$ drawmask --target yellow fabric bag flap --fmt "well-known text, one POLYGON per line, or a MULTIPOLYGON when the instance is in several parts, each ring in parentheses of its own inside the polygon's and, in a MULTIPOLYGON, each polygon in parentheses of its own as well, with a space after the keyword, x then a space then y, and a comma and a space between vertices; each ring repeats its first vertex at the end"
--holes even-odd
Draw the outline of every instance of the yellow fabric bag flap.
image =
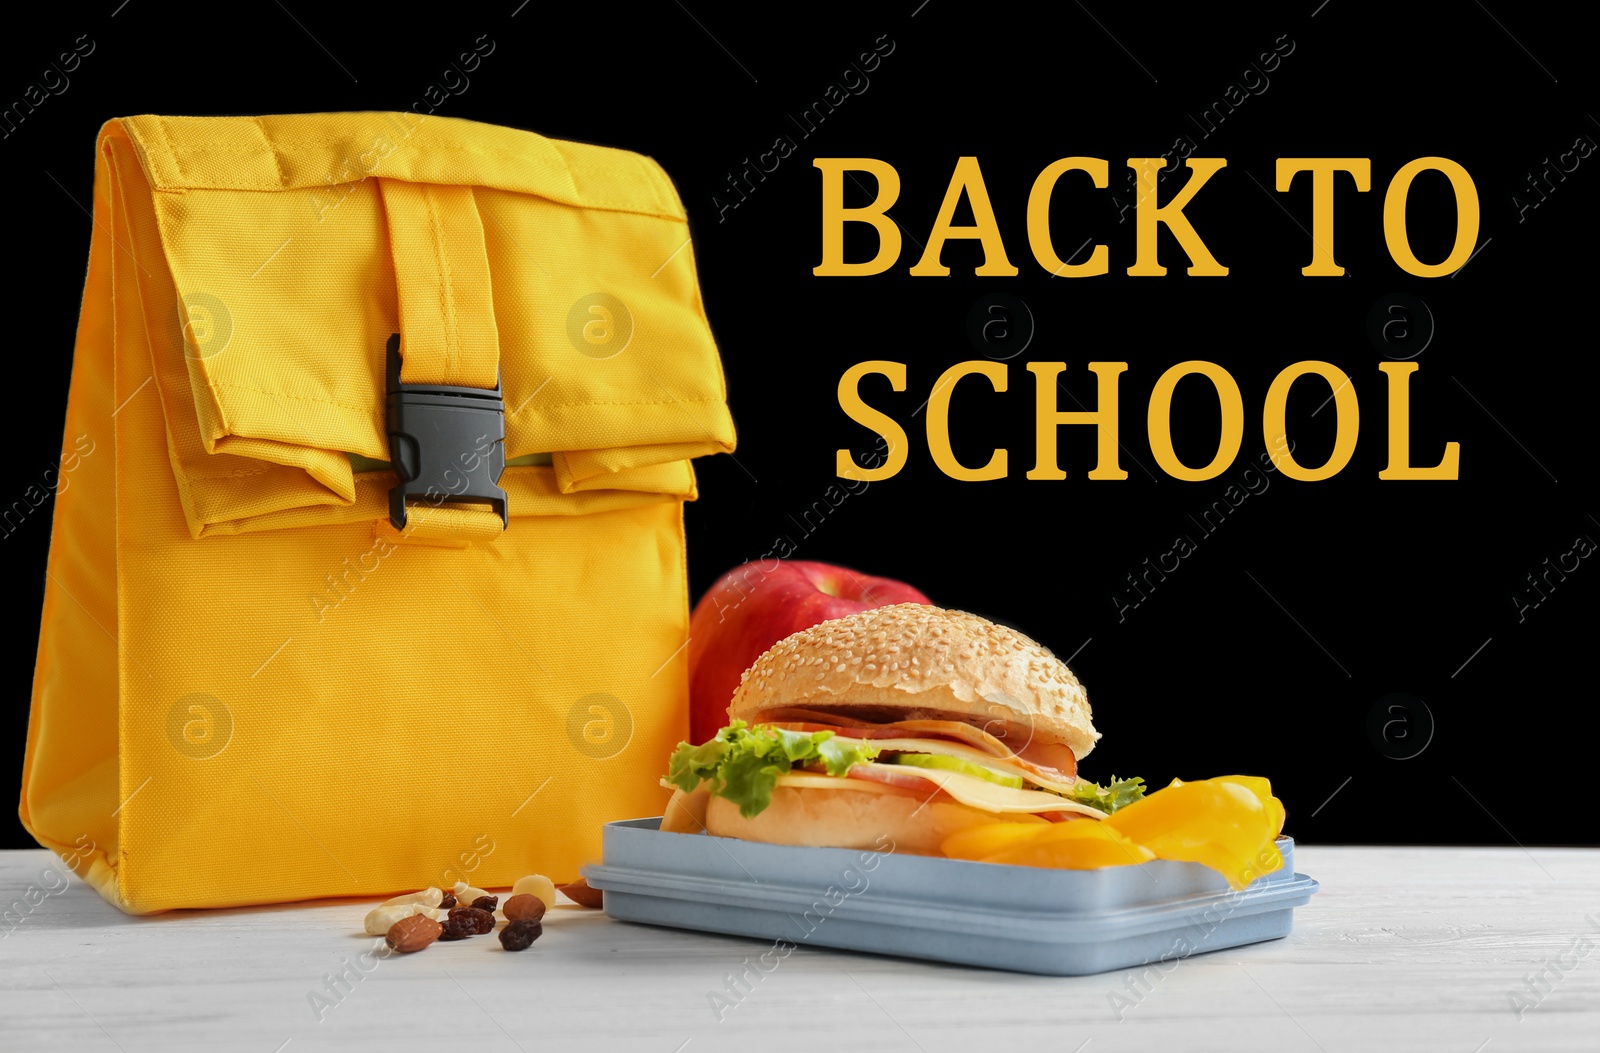
POLYGON ((193 537, 383 518, 394 474, 371 464, 389 460, 385 423, 385 344, 392 333, 403 333, 406 379, 491 386, 496 366, 503 386, 506 460, 547 453, 549 464, 508 467, 501 479, 512 515, 578 514, 695 493, 690 458, 733 449, 734 433, 715 345, 702 307, 683 207, 663 170, 641 155, 461 120, 404 113, 338 113, 249 118, 130 117, 107 123, 100 136, 101 171, 128 224, 117 248, 134 267, 180 498, 193 537))

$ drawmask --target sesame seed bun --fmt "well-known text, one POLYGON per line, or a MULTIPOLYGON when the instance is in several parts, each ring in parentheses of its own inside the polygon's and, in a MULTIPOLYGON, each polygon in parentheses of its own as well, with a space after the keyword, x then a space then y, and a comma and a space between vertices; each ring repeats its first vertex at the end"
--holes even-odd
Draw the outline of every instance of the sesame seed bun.
POLYGON ((914 719, 954 719, 980 727, 1004 725, 1023 730, 1025 740, 1002 735, 1007 740, 1065 744, 1079 760, 1089 753, 1098 739, 1085 689, 1064 663, 1027 636, 969 613, 910 603, 877 608, 821 623, 785 638, 761 655, 744 674, 728 710, 729 717, 759 724, 769 712, 802 707, 883 723, 914 719))

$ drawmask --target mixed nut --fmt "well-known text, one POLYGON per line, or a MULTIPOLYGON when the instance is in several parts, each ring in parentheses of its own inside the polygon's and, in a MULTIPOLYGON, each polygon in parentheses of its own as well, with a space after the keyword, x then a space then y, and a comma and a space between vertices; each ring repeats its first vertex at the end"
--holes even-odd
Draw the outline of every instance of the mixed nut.
POLYGON ((386 942, 391 949, 399 953, 412 953, 422 949, 441 937, 443 927, 440 923, 426 916, 418 914, 404 918, 394 924, 389 930, 386 936, 386 942))
POLYGON ((520 921, 524 920, 539 921, 547 909, 545 903, 534 895, 525 893, 509 897, 502 912, 509 921, 520 921))
POLYGON ((586 879, 580 877, 577 881, 560 886, 559 890, 581 906, 598 909, 603 907, 603 892, 588 885, 586 879))
MULTIPOLYGON (((542 917, 555 903, 556 885, 545 875, 531 874, 517 880, 502 908, 498 897, 458 881, 452 890, 430 887, 420 891, 397 896, 372 909, 365 918, 365 930, 369 935, 385 937, 388 946, 396 953, 415 953, 438 941, 454 941, 495 931, 498 913, 507 922, 498 935, 505 951, 523 951, 542 935, 542 917)), ((597 908, 603 906, 603 893, 582 879, 558 888, 581 906, 597 908)))

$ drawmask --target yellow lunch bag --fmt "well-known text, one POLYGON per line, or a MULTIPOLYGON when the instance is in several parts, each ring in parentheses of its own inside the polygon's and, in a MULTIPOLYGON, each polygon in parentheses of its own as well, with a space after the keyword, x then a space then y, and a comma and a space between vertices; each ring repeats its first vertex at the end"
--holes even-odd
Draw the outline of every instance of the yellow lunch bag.
POLYGON ((91 250, 73 367, 24 766, 20 818, 109 901, 132 913, 390 893, 434 885, 504 886, 530 871, 569 881, 598 851, 603 822, 660 813, 659 766, 687 730, 687 591, 682 504, 696 495, 691 458, 734 448, 721 368, 699 294, 684 207, 658 164, 635 154, 466 121, 404 112, 211 118, 131 117, 106 123, 98 139, 91 250))

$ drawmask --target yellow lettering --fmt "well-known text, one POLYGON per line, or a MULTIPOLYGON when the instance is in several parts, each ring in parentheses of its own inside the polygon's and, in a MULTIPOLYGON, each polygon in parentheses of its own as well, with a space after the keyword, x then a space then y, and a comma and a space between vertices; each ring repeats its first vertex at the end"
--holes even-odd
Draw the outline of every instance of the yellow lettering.
POLYGON ((1162 276, 1167 270, 1158 261, 1157 225, 1164 222, 1192 262, 1186 273, 1192 276, 1225 276, 1229 270, 1216 261, 1182 211, 1208 179, 1228 164, 1224 158, 1189 158, 1184 162, 1193 172, 1184 188, 1164 206, 1157 206, 1158 172, 1166 167, 1166 158, 1128 158, 1127 163, 1140 177, 1144 184, 1136 209, 1136 262, 1126 270, 1130 276, 1162 276))
POLYGON ((889 378, 893 391, 904 391, 908 381, 905 363, 873 360, 859 363, 845 372, 838 385, 838 399, 840 406, 852 420, 878 433, 887 444, 887 457, 882 465, 872 468, 857 465, 849 449, 836 450, 836 476, 851 480, 878 481, 892 477, 903 468, 908 458, 909 441, 906 432, 892 417, 864 403, 858 389, 861 378, 868 374, 880 374, 889 378))
POLYGON ((951 239, 979 239, 984 251, 984 262, 974 270, 978 276, 1015 276, 1019 272, 1009 262, 976 157, 961 157, 957 163, 921 260, 909 270, 911 275, 918 276, 946 276, 951 272, 939 260, 945 241, 951 239), (957 205, 964 194, 967 198, 974 216, 974 225, 955 227, 952 222, 957 205))
POLYGON ((1305 276, 1340 276, 1346 272, 1334 260, 1334 176, 1336 172, 1347 172, 1351 174, 1358 192, 1367 192, 1370 188, 1370 160, 1366 158, 1279 158, 1276 163, 1276 189, 1281 193, 1289 190, 1296 174, 1308 170, 1311 174, 1312 198, 1312 262, 1300 272, 1305 276))
POLYGON ((1388 377, 1388 405, 1389 409, 1388 440, 1389 461, 1387 467, 1379 472, 1380 480, 1459 479, 1460 443, 1455 441, 1446 442, 1442 460, 1432 468, 1413 467, 1410 462, 1410 440, 1409 376, 1420 367, 1414 362, 1385 362, 1378 366, 1388 377))
POLYGON ((1401 168, 1390 182, 1385 198, 1383 218, 1384 233, 1391 257, 1405 272, 1422 277, 1439 277, 1455 272, 1470 258, 1478 236, 1480 220, 1479 200, 1474 182, 1464 167, 1452 160, 1440 157, 1423 157, 1412 161, 1401 168), (1456 198, 1457 226, 1455 242, 1447 259, 1436 265, 1423 264, 1411 251, 1406 225, 1406 206, 1409 188, 1415 176, 1426 169, 1443 172, 1449 180, 1456 198))
POLYGON ((1118 457, 1118 378, 1128 368, 1126 362, 1090 362, 1087 367, 1098 377, 1098 409, 1091 411, 1062 412, 1057 409, 1056 391, 1057 379, 1066 367, 1064 362, 1030 362, 1027 368, 1036 375, 1036 465, 1026 474, 1029 480, 1065 480, 1066 474, 1057 467, 1057 430, 1060 425, 1081 424, 1096 425, 1098 435, 1097 466, 1087 474, 1089 479, 1127 479, 1127 473, 1119 468, 1118 457))
POLYGON ((1263 436, 1269 448, 1276 448, 1287 433, 1285 420, 1287 397, 1295 380, 1307 374, 1318 374, 1328 382, 1333 392, 1336 416, 1336 431, 1334 448, 1325 464, 1315 469, 1305 468, 1294 459, 1291 449, 1285 449, 1273 459, 1280 470, 1288 477, 1304 481, 1319 481, 1336 475, 1348 462, 1356 446, 1359 427, 1359 406, 1357 397, 1347 375, 1338 367, 1326 362, 1310 360, 1293 364, 1279 373, 1269 387, 1263 408, 1263 436))
POLYGON ((886 213, 899 197, 900 183, 897 171, 888 163, 873 158, 815 158, 812 165, 822 171, 822 262, 812 270, 816 276, 844 276, 877 274, 886 270, 897 261, 901 247, 901 234, 898 226, 886 213), (879 250, 872 260, 861 263, 846 263, 843 257, 843 227, 846 222, 867 222, 877 230, 879 237, 879 250), (848 209, 843 206, 843 176, 846 171, 864 171, 876 177, 878 190, 875 200, 865 207, 848 209))
POLYGON ((1179 363, 1163 373, 1156 383, 1150 397, 1147 420, 1148 435, 1153 454, 1159 465, 1172 477, 1189 481, 1201 481, 1215 477, 1231 466, 1242 443, 1244 414, 1241 393, 1230 373, 1214 363, 1196 360, 1179 363), (1172 443, 1170 413, 1174 391, 1181 378, 1196 373, 1210 379, 1217 393, 1221 416, 1221 430, 1217 453, 1209 464, 1202 468, 1190 468, 1178 458, 1172 443))
POLYGON ((996 449, 982 468, 967 468, 958 461, 952 449, 949 431, 949 405, 956 383, 963 377, 974 373, 986 376, 995 392, 1006 392, 1008 384, 1007 367, 999 362, 974 360, 959 363, 949 368, 941 375, 930 396, 927 408, 927 436, 930 452, 937 466, 950 478, 966 481, 982 481, 1005 478, 1008 466, 1008 450, 996 449))
POLYGON ((1082 171, 1088 173, 1097 188, 1105 189, 1108 184, 1108 166, 1104 159, 1075 156, 1057 160, 1042 171, 1036 180, 1030 193, 1027 209, 1027 223, 1030 245, 1037 261, 1054 275, 1066 277, 1084 277, 1105 274, 1108 270, 1108 251, 1105 245, 1095 245, 1087 262, 1074 265, 1061 261, 1054 251, 1049 225, 1051 196, 1057 180, 1067 171, 1082 171))

